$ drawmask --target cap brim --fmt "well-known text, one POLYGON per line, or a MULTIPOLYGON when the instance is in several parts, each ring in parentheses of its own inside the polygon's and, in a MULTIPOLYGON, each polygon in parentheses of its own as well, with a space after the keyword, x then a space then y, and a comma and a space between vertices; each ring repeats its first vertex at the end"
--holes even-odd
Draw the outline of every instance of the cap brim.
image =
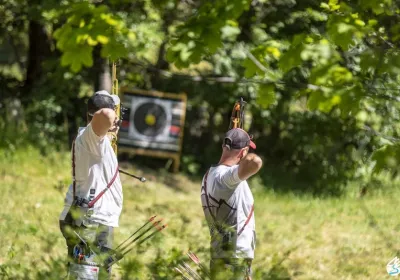
POLYGON ((251 140, 249 145, 250 147, 251 148, 255 150, 256 148, 256 144, 252 141, 251 140))
POLYGON ((110 95, 112 98, 114 102, 115 107, 116 106, 120 104, 120 100, 119 96, 115 95, 110 95))

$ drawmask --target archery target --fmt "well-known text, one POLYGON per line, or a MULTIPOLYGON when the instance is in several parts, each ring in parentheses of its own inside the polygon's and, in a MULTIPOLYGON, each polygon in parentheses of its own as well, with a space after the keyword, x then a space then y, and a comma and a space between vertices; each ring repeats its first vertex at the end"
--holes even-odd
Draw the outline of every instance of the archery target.
POLYGON ((148 149, 171 151, 179 151, 181 143, 180 137, 183 130, 185 111, 185 104, 183 100, 171 98, 172 94, 168 94, 169 98, 164 98, 160 97, 143 95, 143 92, 135 94, 132 92, 126 92, 123 97, 123 106, 129 108, 121 124, 120 132, 119 143, 123 145, 148 149))

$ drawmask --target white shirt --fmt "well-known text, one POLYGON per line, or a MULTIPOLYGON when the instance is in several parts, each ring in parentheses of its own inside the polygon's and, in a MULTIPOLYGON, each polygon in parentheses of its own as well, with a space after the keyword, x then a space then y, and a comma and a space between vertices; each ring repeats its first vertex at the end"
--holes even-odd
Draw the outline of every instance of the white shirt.
MULTIPOLYGON (((78 136, 75 141, 75 167, 76 189, 76 196, 88 199, 90 195, 96 197, 107 185, 112 179, 118 166, 118 162, 108 137, 100 137, 95 134, 92 128, 91 123, 88 126, 79 128, 78 136), (90 189, 93 189, 94 194, 90 194, 90 189)), ((121 214, 123 198, 122 189, 122 185, 118 174, 115 180, 108 190, 104 194, 94 205, 93 209, 94 211, 91 220, 107 226, 118 227, 120 214, 121 214)), ((65 206, 60 216, 60 220, 64 220, 68 212, 73 200, 73 187, 71 183, 66 194, 65 201, 65 206)))
POLYGON ((242 229, 251 212, 254 203, 254 199, 252 193, 246 180, 240 180, 238 173, 239 166, 237 165, 231 167, 223 165, 219 165, 210 168, 207 178, 207 186, 208 204, 207 204, 204 180, 203 178, 201 193, 201 199, 204 213, 210 228, 211 242, 211 252, 212 258, 246 258, 253 259, 256 241, 254 212, 251 216, 248 223, 238 237, 238 232, 242 229), (213 215, 218 223, 229 227, 235 233, 231 240, 233 247, 231 251, 223 250, 223 241, 221 235, 217 229, 213 226, 214 222, 213 215), (212 215, 210 214, 211 209, 212 215))

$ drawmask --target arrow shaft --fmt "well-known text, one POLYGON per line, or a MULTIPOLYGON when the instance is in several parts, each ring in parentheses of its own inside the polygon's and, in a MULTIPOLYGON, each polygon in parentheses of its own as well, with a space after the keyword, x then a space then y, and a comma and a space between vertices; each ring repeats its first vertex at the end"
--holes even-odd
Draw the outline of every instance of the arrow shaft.
POLYGON ((144 182, 147 180, 143 177, 140 177, 129 173, 120 169, 119 170, 120 174, 121 173, 129 176, 139 180, 142 182, 144 182))
POLYGON ((129 237, 119 245, 114 249, 117 250, 119 248, 130 239, 135 235, 147 225, 151 222, 153 221, 156 216, 151 217, 143 226, 142 226, 137 230, 129 237))

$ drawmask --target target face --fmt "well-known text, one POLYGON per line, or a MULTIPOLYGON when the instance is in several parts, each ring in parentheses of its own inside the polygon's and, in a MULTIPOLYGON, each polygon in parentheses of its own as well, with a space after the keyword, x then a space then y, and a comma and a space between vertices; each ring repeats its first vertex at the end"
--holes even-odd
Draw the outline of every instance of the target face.
POLYGON ((137 131, 142 134, 149 137, 154 137, 158 135, 163 132, 167 124, 167 114, 164 108, 158 104, 154 103, 144 103, 138 107, 134 113, 133 118, 134 125, 137 131))
POLYGON ((152 96, 150 92, 132 90, 128 92, 125 91, 123 97, 123 103, 127 109, 121 125, 118 142, 121 146, 136 148, 143 150, 153 150, 173 152, 177 152, 181 150, 181 145, 186 105, 186 99, 184 95, 164 93, 167 96, 152 96))

